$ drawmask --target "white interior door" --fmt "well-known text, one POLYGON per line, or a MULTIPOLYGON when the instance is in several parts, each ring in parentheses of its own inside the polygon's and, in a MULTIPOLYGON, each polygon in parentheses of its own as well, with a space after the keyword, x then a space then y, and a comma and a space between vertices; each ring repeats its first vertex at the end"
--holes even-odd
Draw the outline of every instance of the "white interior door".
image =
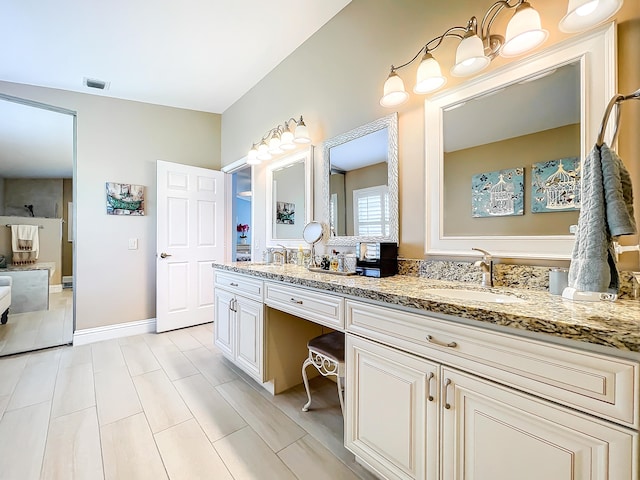
POLYGON ((157 244, 156 331, 160 332, 214 321, 213 271, 211 264, 213 260, 223 261, 225 228, 224 210, 224 192, 225 174, 218 171, 162 161, 157 161, 157 244))

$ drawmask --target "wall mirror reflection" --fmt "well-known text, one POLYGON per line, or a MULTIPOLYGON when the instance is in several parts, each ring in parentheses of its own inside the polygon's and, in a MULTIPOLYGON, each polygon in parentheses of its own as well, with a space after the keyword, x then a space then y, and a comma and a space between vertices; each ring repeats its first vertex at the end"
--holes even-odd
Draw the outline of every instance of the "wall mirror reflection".
POLYGON ((615 53, 613 47, 613 26, 608 26, 568 41, 436 96, 426 102, 427 240, 426 254, 473 255, 471 247, 480 247, 498 256, 561 259, 569 259, 573 243, 570 226, 577 224, 580 202, 579 193, 580 163, 595 141, 602 112, 614 91, 615 53))
POLYGON ((313 147, 309 147, 272 163, 267 168, 267 238, 271 245, 281 244, 285 246, 298 247, 303 240, 303 234, 304 226, 311 221, 313 216, 312 205, 313 191, 312 193, 313 177, 312 171, 313 147))
POLYGON ((397 114, 392 114, 326 141, 323 146, 323 193, 328 220, 330 245, 353 245, 361 241, 398 241, 398 157, 397 134, 397 114))
MULTIPOLYGON (((70 343, 74 328, 73 319, 73 179, 75 148, 75 112, 8 96, 0 95, 0 254, 4 259, 0 267, 0 284, 7 288, 7 277, 11 282, 7 322, 0 326, 0 356, 70 343)), ((0 300, 3 308, 7 306, 7 296, 0 300)))

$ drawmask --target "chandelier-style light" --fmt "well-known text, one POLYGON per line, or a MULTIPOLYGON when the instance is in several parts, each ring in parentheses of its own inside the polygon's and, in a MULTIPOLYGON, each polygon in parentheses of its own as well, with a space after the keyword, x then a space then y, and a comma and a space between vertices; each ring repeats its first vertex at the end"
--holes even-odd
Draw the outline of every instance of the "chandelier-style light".
POLYGON ((247 163, 253 165, 261 163, 262 161, 269 160, 274 156, 296 148, 296 144, 307 144, 311 142, 307 127, 304 122, 302 115, 298 121, 292 118, 266 132, 259 142, 253 144, 247 155, 247 163), (291 131, 292 126, 295 129, 291 131))
MULTIPOLYGON (((456 50, 455 63, 450 70, 451 76, 462 77, 474 75, 485 69, 497 55, 505 57, 519 56, 536 48, 545 42, 548 37, 548 31, 542 28, 540 16, 527 0, 517 0, 513 3, 506 0, 494 2, 485 13, 479 25, 476 16, 472 16, 465 27, 458 26, 449 28, 445 32, 426 43, 410 61, 399 66, 391 65, 391 70, 383 88, 383 95, 379 103, 385 107, 394 107, 404 103, 410 98, 397 71, 411 64, 422 54, 413 91, 418 94, 425 94, 433 92, 443 87, 447 80, 432 52, 440 46, 445 38, 454 37, 461 41, 456 50), (507 25, 504 36, 491 32, 495 19, 503 10, 516 10, 507 25)), ((572 32, 583 30, 599 24, 614 15, 622 6, 623 0, 569 0, 567 15, 561 21, 559 27, 561 31, 572 32)))

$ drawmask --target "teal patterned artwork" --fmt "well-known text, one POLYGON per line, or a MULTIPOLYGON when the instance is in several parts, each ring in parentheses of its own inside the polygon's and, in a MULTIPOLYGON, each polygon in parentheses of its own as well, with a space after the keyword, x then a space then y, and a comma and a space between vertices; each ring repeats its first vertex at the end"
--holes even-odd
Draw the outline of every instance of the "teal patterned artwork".
POLYGON ((524 167, 516 168, 476 174, 472 178, 472 215, 475 218, 488 217, 524 215, 524 167))
POLYGON ((106 200, 107 214, 112 215, 125 215, 140 216, 144 215, 144 185, 123 184, 114 182, 106 182, 106 200))
POLYGON ((532 213, 539 213, 578 210, 580 206, 580 171, 581 167, 579 158, 575 157, 565 158, 532 164, 532 213))

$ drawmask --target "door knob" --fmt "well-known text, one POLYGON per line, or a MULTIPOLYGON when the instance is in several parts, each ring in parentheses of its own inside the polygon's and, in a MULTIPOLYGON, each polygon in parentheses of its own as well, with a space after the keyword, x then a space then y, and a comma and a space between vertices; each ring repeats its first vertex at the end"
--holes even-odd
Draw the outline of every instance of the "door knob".
POLYGON ((172 256, 171 254, 168 254, 164 252, 163 251, 160 255, 160 256, 162 259, 172 256))

